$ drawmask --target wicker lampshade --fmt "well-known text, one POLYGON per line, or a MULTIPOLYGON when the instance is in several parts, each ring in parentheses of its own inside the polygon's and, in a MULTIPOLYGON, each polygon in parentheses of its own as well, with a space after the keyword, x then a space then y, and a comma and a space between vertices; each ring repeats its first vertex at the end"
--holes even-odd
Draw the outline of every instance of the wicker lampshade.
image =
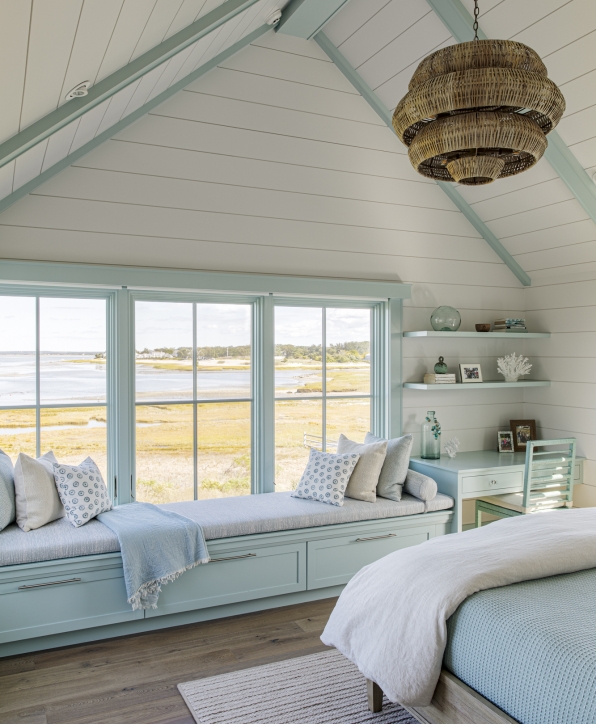
POLYGON ((393 126, 401 141, 409 147, 409 157, 412 164, 422 175, 441 181, 457 181, 462 184, 477 185, 522 172, 536 163, 542 156, 547 146, 546 136, 558 123, 565 109, 565 101, 559 89, 547 76, 546 68, 535 51, 521 43, 503 40, 476 40, 449 46, 433 53, 420 63, 409 84, 409 91, 397 106, 393 116, 393 126))

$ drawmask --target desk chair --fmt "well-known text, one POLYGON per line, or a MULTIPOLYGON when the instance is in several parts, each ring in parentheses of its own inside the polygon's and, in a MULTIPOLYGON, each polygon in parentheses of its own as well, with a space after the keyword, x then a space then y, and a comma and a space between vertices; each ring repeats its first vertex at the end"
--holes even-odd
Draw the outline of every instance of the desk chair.
POLYGON ((573 481, 576 447, 576 439, 557 439, 552 440, 528 441, 526 449, 523 492, 478 498, 476 504, 475 527, 480 527, 483 512, 502 518, 560 508, 572 508, 573 481))

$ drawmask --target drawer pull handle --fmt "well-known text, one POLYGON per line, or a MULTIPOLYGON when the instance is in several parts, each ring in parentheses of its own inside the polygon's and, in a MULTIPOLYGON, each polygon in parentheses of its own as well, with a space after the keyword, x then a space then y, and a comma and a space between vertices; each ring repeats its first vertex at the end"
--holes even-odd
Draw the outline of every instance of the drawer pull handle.
POLYGON ((383 535, 372 537, 362 538, 358 538, 354 541, 356 542, 361 542, 375 540, 389 538, 396 537, 397 534, 388 534, 387 535, 383 535))
POLYGON ((244 559, 252 557, 256 557, 257 554, 251 553, 247 554, 227 557, 215 558, 211 558, 209 562, 218 562, 231 560, 244 559))
POLYGON ((18 587, 18 590, 32 589, 40 587, 45 587, 49 586, 65 584, 70 583, 79 582, 83 579, 79 578, 73 578, 71 579, 61 580, 59 581, 47 582, 29 585, 23 585, 18 587))
POLYGON ((490 483, 492 485, 497 485, 497 480, 491 480, 490 483))

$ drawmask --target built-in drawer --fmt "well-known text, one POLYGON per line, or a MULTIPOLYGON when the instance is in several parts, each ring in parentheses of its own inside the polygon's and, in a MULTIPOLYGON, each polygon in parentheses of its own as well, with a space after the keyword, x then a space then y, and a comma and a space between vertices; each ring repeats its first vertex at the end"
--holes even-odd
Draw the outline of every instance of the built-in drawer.
POLYGON ((272 547, 258 547, 212 553, 211 563, 200 565, 186 572, 175 581, 163 586, 157 609, 145 611, 146 617, 150 617, 268 597, 306 590, 306 542, 272 547))
POLYGON ((463 492, 464 496, 472 494, 476 494, 480 495, 506 491, 523 490, 524 471, 516 471, 514 472, 501 472, 463 477, 463 492))
POLYGON ((38 571, 29 578, 18 578, 0 585, 0 644, 13 641, 105 625, 143 618, 143 611, 133 611, 127 600, 122 565, 99 570, 77 570, 70 567, 67 571, 43 575, 43 571, 38 571))
POLYGON ((363 567, 397 550, 424 542, 434 535, 432 531, 427 525, 403 530, 388 530, 384 532, 326 539, 308 542, 307 585, 308 590, 345 584, 363 567))

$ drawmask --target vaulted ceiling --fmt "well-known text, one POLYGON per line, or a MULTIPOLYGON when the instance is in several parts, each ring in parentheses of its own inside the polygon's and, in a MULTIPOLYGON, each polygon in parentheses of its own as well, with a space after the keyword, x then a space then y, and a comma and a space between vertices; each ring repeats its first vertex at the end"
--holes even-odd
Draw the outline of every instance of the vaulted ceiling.
MULTIPOLYGON (((285 11, 279 31, 308 38, 322 29, 329 44, 341 54, 352 81, 384 119, 405 93, 416 64, 431 51, 460 40, 455 25, 466 26, 474 0, 390 0, 243 0, 3 0, 0 10, 0 211, 160 102, 232 53, 238 52, 260 33, 275 32, 265 24, 274 9, 285 11), (85 79, 92 83, 88 99, 65 100, 66 92, 85 79)), ((531 276, 557 268, 596 268, 596 186, 590 179, 596 171, 596 2, 586 0, 481 0, 481 27, 486 36, 515 39, 532 46, 540 55, 567 100, 567 111, 557 130, 561 140, 550 145, 566 154, 551 164, 545 159, 528 172, 484 187, 457 187, 457 204, 490 244, 493 240, 531 276)))

